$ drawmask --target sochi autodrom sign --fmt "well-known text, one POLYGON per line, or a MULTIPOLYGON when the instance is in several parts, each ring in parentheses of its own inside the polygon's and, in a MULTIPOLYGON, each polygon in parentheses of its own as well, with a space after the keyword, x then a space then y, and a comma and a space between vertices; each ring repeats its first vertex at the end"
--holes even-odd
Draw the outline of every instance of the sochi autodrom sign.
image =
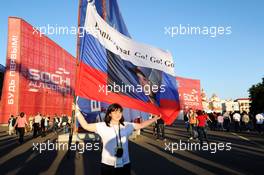
POLYGON ((71 94, 71 85, 70 72, 60 67, 54 72, 41 71, 41 70, 30 68, 28 71, 30 81, 29 84, 29 91, 34 92, 39 92, 39 91, 41 88, 50 90, 65 94, 71 94))

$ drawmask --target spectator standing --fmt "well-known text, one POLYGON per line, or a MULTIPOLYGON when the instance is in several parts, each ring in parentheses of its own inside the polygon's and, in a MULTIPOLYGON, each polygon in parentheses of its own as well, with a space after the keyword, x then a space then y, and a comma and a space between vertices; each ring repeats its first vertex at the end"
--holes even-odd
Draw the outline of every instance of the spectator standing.
POLYGON ((220 113, 219 113, 217 118, 217 122, 218 128, 221 132, 222 131, 225 129, 223 127, 224 119, 223 115, 220 113))
POLYGON ((225 112, 223 116, 224 118, 224 127, 227 132, 231 131, 230 130, 231 119, 230 114, 229 112, 225 112))
POLYGON ((233 119, 235 127, 235 131, 237 131, 241 130, 240 125, 241 116, 239 112, 235 112, 233 115, 233 119))
POLYGON ((207 142, 208 144, 209 142, 207 136, 206 130, 205 129, 207 120, 210 120, 208 116, 205 114, 203 114, 201 110, 199 110, 197 111, 198 129, 197 127, 198 132, 198 136, 200 143, 200 144, 204 144, 203 143, 204 138, 207 142))
POLYGON ((260 135, 263 131, 263 126, 264 118, 263 113, 260 113, 255 116, 256 120, 256 128, 260 135))
POLYGON ((17 125, 17 129, 19 134, 19 142, 21 145, 24 141, 25 127, 25 126, 29 124, 27 123, 26 119, 24 111, 23 113, 22 111, 17 119, 17 120, 15 124, 15 128, 17 125))
POLYGON ((8 131, 9 135, 12 135, 14 131, 14 126, 16 122, 16 118, 15 120, 14 115, 11 115, 8 121, 8 128, 9 130, 8 131))

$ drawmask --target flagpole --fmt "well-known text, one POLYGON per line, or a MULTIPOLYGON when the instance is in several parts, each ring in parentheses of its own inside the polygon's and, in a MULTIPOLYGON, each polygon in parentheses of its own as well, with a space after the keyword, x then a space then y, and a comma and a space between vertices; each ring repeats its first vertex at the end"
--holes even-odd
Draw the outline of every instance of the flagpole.
MULTIPOLYGON (((78 68, 80 64, 79 52, 80 44, 79 34, 80 30, 79 31, 80 25, 80 18, 81 8, 82 0, 79 0, 78 9, 78 20, 77 37, 77 42, 76 53, 76 57, 75 74, 75 82, 74 95, 73 102, 75 106, 76 104, 76 88, 78 73, 78 68)), ((71 129, 69 135, 69 139, 68 146, 70 147, 72 142, 73 132, 75 133, 77 128, 76 125, 76 121, 75 108, 72 107, 72 116, 71 129)), ((68 156, 69 158, 70 149, 68 149, 68 156)))
MULTIPOLYGON (((76 60, 75 77, 75 89, 77 89, 77 86, 76 88, 78 73, 79 73, 78 69, 80 65, 80 54, 79 52, 80 44, 79 31, 80 33, 79 27, 80 29, 80 18, 81 8, 82 0, 79 0, 78 11, 78 28, 77 41, 76 56, 76 60)), ((72 108, 72 114, 71 131, 69 135, 69 145, 72 141, 73 131, 73 129, 75 133, 77 128, 76 125, 76 120, 75 109, 72 108)), ((102 15, 104 20, 107 21, 107 17, 106 2, 107 1, 103 0, 102 1, 103 14, 102 15)), ((74 91, 74 99, 73 101, 75 106, 76 104, 76 99, 77 101, 76 95, 76 91, 74 91)), ((94 0, 91 1, 94 2, 94 0)))
POLYGON ((106 5, 106 1, 104 0, 102 0, 102 18, 107 22, 106 20, 107 16, 106 5))

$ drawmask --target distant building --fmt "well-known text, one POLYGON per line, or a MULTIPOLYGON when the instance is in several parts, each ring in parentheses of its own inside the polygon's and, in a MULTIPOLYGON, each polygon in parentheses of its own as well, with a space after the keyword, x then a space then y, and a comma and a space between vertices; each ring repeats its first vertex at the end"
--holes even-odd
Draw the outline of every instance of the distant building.
POLYGON ((239 103, 237 102, 233 102, 233 111, 239 111, 239 103))
POLYGON ((222 109, 223 113, 225 111, 230 112, 239 111, 239 103, 237 102, 235 102, 231 99, 227 100, 222 100, 222 109))
POLYGON ((222 113, 222 103, 219 97, 215 94, 213 94, 211 98, 209 100, 209 109, 214 112, 221 113, 222 113))
POLYGON ((221 100, 216 94, 213 94, 211 98, 208 99, 204 89, 201 90, 201 95, 203 110, 210 113, 213 112, 221 113, 227 111, 227 112, 231 112, 238 111, 242 113, 243 111, 249 112, 251 101, 249 98, 239 98, 235 100, 229 99, 225 100, 221 100))
POLYGON ((239 109, 237 109, 241 112, 246 111, 248 113, 250 110, 251 99, 249 98, 239 98, 234 101, 237 102, 239 105, 239 109))
POLYGON ((5 65, 4 67, 1 63, 0 65, 0 72, 5 72, 5 65))
POLYGON ((225 111, 229 112, 233 112, 234 111, 233 106, 234 101, 231 99, 227 100, 222 100, 222 107, 223 113, 225 111))
POLYGON ((5 70, 5 66, 4 66, 0 64, 0 99, 1 97, 3 85, 4 76, 5 70))
POLYGON ((209 112, 209 103, 205 92, 203 88, 201 91, 202 106, 204 111, 209 112))

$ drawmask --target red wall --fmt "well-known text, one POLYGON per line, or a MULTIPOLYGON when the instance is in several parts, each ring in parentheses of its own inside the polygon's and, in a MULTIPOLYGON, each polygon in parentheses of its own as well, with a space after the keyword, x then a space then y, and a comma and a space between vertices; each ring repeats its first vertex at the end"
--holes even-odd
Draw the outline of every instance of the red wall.
POLYGON ((41 36, 34 31, 32 26, 23 20, 18 18, 9 18, 8 23, 8 44, 6 66, 7 67, 5 75, 4 84, 1 102, 1 112, 0 123, 6 123, 10 114, 17 114, 20 112, 24 112, 28 115, 34 115, 38 112, 49 115, 60 114, 64 113, 70 115, 71 113, 71 106, 73 99, 75 79, 75 58, 57 44, 47 37, 43 35, 41 36))

